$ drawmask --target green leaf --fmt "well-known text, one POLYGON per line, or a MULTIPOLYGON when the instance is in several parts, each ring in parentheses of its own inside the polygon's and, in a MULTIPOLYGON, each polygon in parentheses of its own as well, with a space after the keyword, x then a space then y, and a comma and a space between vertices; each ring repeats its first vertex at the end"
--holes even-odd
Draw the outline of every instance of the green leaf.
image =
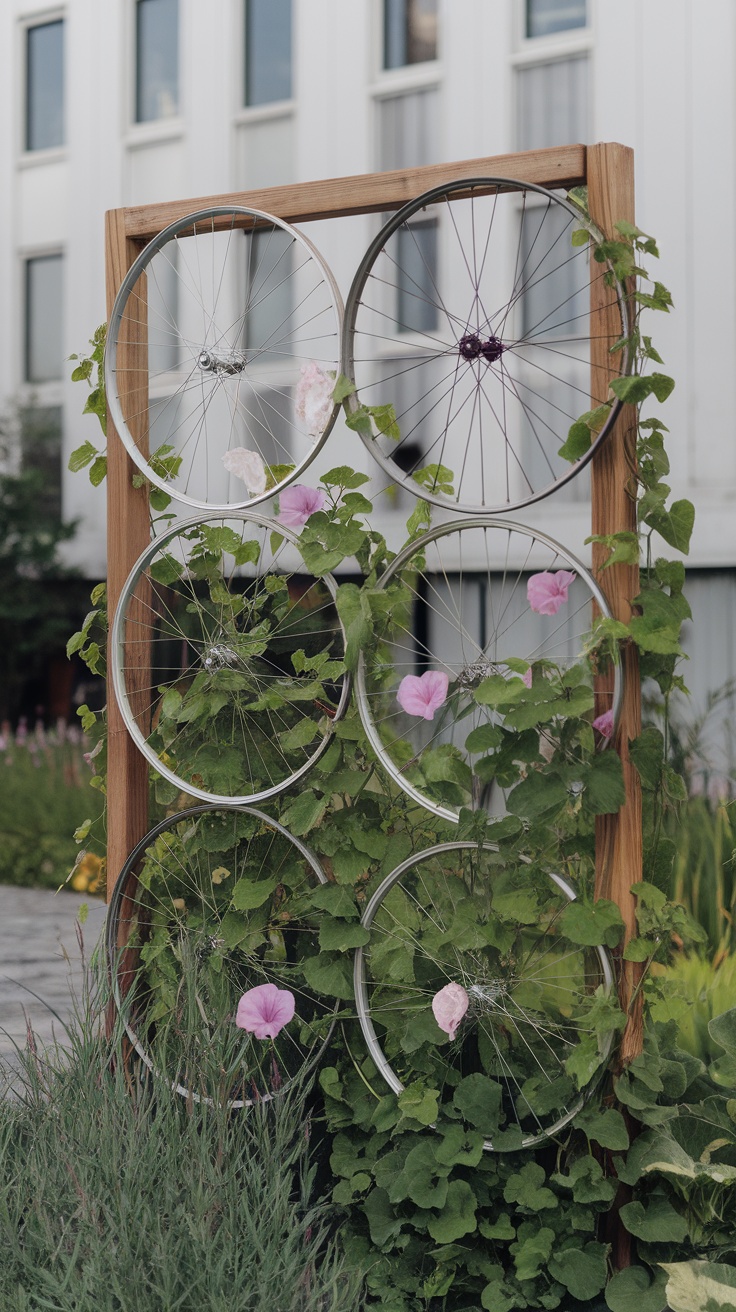
POLYGON ((589 1242, 582 1248, 559 1249, 551 1255, 548 1265, 548 1270, 551 1276, 566 1288, 573 1297, 581 1301, 590 1300, 605 1287, 607 1276, 607 1267, 606 1263, 607 1247, 601 1243, 589 1242))
POLYGON ((360 913, 350 889, 331 883, 319 885, 311 894, 310 901, 317 908, 325 911, 331 916, 339 918, 353 920, 358 918, 360 913))
POLYGON ((370 931, 359 924, 340 920, 324 919, 320 925, 319 936, 320 948, 324 950, 336 950, 342 952, 353 950, 360 946, 365 946, 370 940, 370 931))
POLYGON ((93 822, 92 818, 87 818, 74 830, 73 837, 75 842, 80 843, 86 839, 91 829, 93 822))
POLYGON ((736 1266, 697 1260, 685 1262, 661 1264, 667 1278, 666 1292, 667 1302, 673 1312, 731 1312, 736 1306, 736 1266))
POLYGON ((77 472, 91 463, 99 455, 98 451, 90 441, 85 441, 82 445, 77 448, 71 453, 68 464, 68 467, 71 472, 77 472))
POLYGON ((502 1090, 500 1085, 481 1073, 474 1073, 461 1080, 453 1095, 453 1104, 461 1114, 464 1120, 483 1132, 485 1136, 490 1138, 498 1129, 502 1102, 502 1090))
POLYGON ((302 836, 321 822, 327 806, 326 799, 307 789, 297 797, 284 811, 281 817, 282 822, 286 825, 295 836, 302 836))
POLYGON ((543 773, 532 772, 510 791, 507 800, 507 808, 511 813, 531 819, 535 819, 550 813, 559 811, 568 801, 568 790, 566 785, 557 773, 550 771, 543 773))
POLYGON ((435 1157, 432 1143, 425 1139, 410 1150, 405 1160, 403 1168, 395 1178, 389 1188, 389 1198, 392 1203, 400 1202, 407 1198, 423 1209, 444 1207, 447 1199, 448 1187, 446 1176, 448 1171, 438 1164, 435 1157))
POLYGON ((708 1032, 711 1038, 731 1056, 736 1057, 736 1006, 711 1019, 708 1024, 708 1032))
POLYGON ((331 998, 347 1001, 354 1001, 351 965, 347 959, 339 956, 331 958, 323 952, 320 956, 307 958, 303 963, 302 969, 307 983, 316 991, 331 998))
POLYGON ((107 472, 107 455, 98 455, 93 462, 90 468, 89 475, 91 484, 96 487, 100 485, 105 479, 107 472))
POLYGON ((511 1175, 506 1183, 503 1193, 504 1200, 509 1203, 514 1203, 524 1211, 536 1212, 559 1205, 559 1198, 545 1186, 546 1175, 544 1170, 538 1163, 530 1162, 523 1166, 519 1172, 511 1175))
POLYGON ((355 385, 345 374, 340 374, 337 379, 332 394, 333 400, 337 403, 341 403, 350 395, 354 394, 357 391, 355 385))
POLYGON ((377 433, 395 441, 400 441, 401 434, 393 404, 387 404, 366 407, 373 420, 377 433))
POLYGON ((316 721, 305 717, 300 720, 290 729, 285 731, 278 735, 278 740, 282 749, 288 753, 311 744, 319 732, 319 727, 316 721))
POLYGON ((645 1242, 683 1243, 688 1234, 688 1222, 665 1197, 652 1197, 646 1207, 638 1200, 625 1204, 620 1210, 620 1216, 627 1230, 645 1242))
POLYGON ((417 1121, 426 1126, 432 1125, 436 1120, 438 1113, 438 1105, 439 1095, 437 1090, 428 1087, 420 1079, 406 1086, 398 1096, 398 1105, 403 1115, 417 1121))
POLYGON ((626 796, 622 768, 620 759, 614 751, 609 750, 594 757, 589 765, 587 775, 584 781, 583 808, 587 813, 594 815, 615 813, 625 804, 626 796))
POLYGON ((654 1280, 651 1272, 643 1266, 634 1265, 614 1274, 606 1287, 605 1294, 606 1303, 611 1312, 665 1312, 667 1299, 665 1291, 666 1277, 661 1271, 654 1274, 654 1280))
POLYGON ((583 1130, 587 1137, 605 1148, 616 1151, 625 1151, 629 1146, 629 1137, 625 1121, 620 1111, 613 1108, 601 1110, 590 1103, 575 1119, 576 1127, 583 1130))
POLYGON ((370 481, 369 476, 355 471, 347 466, 340 466, 332 469, 323 475, 320 481, 327 487, 339 486, 346 489, 355 489, 370 481))
POLYGON ((688 555, 695 514, 694 507, 690 500, 682 499, 672 503, 670 508, 655 509, 646 515, 645 522, 658 533, 670 545, 683 554, 688 555))
POLYGON ((362 1205, 362 1209, 368 1220, 371 1240, 379 1249, 400 1233, 402 1226, 402 1219, 397 1217, 389 1201, 388 1195, 385 1189, 376 1188, 368 1196, 362 1205))
POLYGON ((448 1185, 446 1201, 440 1215, 430 1220, 427 1227, 430 1235, 437 1243, 450 1243, 476 1231, 476 1199, 470 1185, 464 1180, 452 1180, 448 1185))
POLYGON ((249 910, 257 908, 263 905, 267 902, 277 885, 279 879, 275 876, 270 876, 264 879, 255 881, 244 878, 239 879, 234 886, 232 892, 232 905, 237 910, 249 910))
POLYGON ((592 946, 604 945, 615 948, 624 933, 624 924, 619 910, 615 903, 606 899, 600 899, 592 904, 577 900, 569 903, 563 911, 561 922, 563 932, 573 942, 581 945, 592 946))
POLYGON ((184 565, 169 553, 165 553, 153 562, 149 568, 149 573, 154 580, 166 586, 170 585, 177 581, 184 573, 184 565))

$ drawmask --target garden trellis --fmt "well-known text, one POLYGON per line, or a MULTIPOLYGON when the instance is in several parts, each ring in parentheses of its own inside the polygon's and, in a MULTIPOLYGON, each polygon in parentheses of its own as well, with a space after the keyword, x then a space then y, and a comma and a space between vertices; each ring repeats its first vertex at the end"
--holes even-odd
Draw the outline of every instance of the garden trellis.
MULTIPOLYGON (((587 185, 590 217, 604 235, 613 237, 616 222, 634 223, 633 152, 617 144, 565 147, 440 165, 115 210, 107 215, 106 250, 108 309, 110 313, 119 289, 142 248, 166 228, 196 211, 243 206, 294 224, 345 216, 396 210, 433 188, 464 178, 507 178, 554 190, 587 185)), ((639 778, 628 757, 628 743, 640 734, 641 720, 637 651, 628 642, 622 649, 623 695, 614 744, 623 762, 626 802, 616 814, 596 817, 596 893, 617 903, 626 925, 626 940, 636 935, 635 902, 629 887, 642 877, 642 822, 639 778)), ((148 763, 127 730, 115 698, 110 695, 108 775, 108 890, 112 889, 124 862, 148 830, 148 763)), ((148 489, 110 423, 108 430, 108 603, 113 616, 127 576, 150 540, 148 489)), ((634 410, 623 405, 607 438, 597 447, 591 463, 592 515, 590 532, 598 538, 636 530, 636 491, 634 475, 636 423, 634 410)), ((121 398, 136 419, 128 425, 143 452, 148 439, 148 329, 145 315, 139 315, 119 341, 117 365, 121 398)), ((591 296, 598 323, 607 320, 607 329, 591 339, 591 409, 608 401, 608 378, 617 372, 609 351, 621 334, 621 321, 611 309, 602 278, 592 278, 591 296)), ((597 541, 593 545, 593 573, 605 593, 611 614, 626 623, 631 619, 631 602, 639 593, 637 565, 616 563, 599 574, 607 549, 597 541)), ((129 701, 143 700, 150 681, 150 652, 137 643, 137 669, 127 671, 129 701)), ((629 1060, 641 1047, 641 1012, 637 997, 623 1038, 621 1061, 629 1060)), ((620 991, 625 1009, 635 996, 640 965, 622 960, 620 991)), ((611 705, 613 675, 599 676, 596 692, 599 714, 611 705)), ((146 303, 145 275, 138 286, 138 305, 146 303)), ((145 608, 145 595, 134 603, 145 608)))

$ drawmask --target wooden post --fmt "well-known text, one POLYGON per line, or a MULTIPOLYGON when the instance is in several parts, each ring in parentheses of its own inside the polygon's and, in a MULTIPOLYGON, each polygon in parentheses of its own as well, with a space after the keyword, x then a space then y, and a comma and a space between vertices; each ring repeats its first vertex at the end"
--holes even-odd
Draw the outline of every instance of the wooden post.
MULTIPOLYGON (((112 681, 108 679, 107 889, 108 898, 128 854, 148 829, 148 764, 126 730, 112 688, 112 681)), ((107 416, 108 470, 107 474, 108 612, 111 622, 125 581, 139 554, 150 541, 148 487, 134 488, 132 478, 137 470, 107 416)), ((138 310, 136 321, 126 317, 118 346, 118 377, 124 380, 125 396, 120 395, 127 413, 137 417, 129 424, 142 449, 147 449, 147 399, 148 393, 147 326, 138 310)), ((125 210, 114 210, 106 214, 106 276, 108 321, 118 288, 140 249, 139 243, 125 235, 125 210)), ((142 672, 146 682, 151 682, 147 672, 142 672)), ((108 650, 108 663, 115 657, 108 650)))

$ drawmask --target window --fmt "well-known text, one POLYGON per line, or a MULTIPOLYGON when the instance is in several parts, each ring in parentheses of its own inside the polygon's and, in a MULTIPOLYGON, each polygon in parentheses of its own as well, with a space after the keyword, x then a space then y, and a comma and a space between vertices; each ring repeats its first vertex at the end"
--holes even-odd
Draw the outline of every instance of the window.
POLYGON ((413 222, 397 231, 397 332, 426 332, 437 328, 438 293, 436 281, 437 273, 437 220, 413 222))
POLYGON ((526 36, 530 38, 545 36, 557 32, 587 26, 586 0, 526 0, 526 36))
POLYGON ((383 60, 384 68, 391 69, 437 59, 437 0, 384 0, 384 43, 383 60))
POLYGON ((424 166, 436 160, 440 135, 439 110, 439 96, 436 88, 429 89, 380 98, 378 102, 379 120, 379 154, 380 168, 386 170, 424 166))
POLYGON ((247 346, 256 353, 255 361, 276 357, 281 361, 293 352, 295 346, 291 340, 293 303, 293 253, 294 239, 281 229, 275 228, 254 233, 248 239, 248 258, 247 281, 248 285, 247 346))
POLYGON ((292 95, 292 0, 245 0, 245 105, 250 107, 290 99, 292 95))
POLYGON ((63 66, 64 26, 62 19, 29 27, 26 32, 26 71, 25 150, 32 151, 49 149, 61 146, 64 142, 64 116, 63 109, 64 89, 63 66))
POLYGON ((56 254, 28 259, 25 264, 25 381, 33 383, 61 380, 63 359, 62 306, 62 255, 56 254))
POLYGON ((136 97, 135 116, 137 122, 147 122, 175 116, 179 110, 179 79, 178 0, 136 0, 136 97))
POLYGON ((586 142, 589 137, 588 96, 588 58, 584 55, 520 68, 517 72, 517 148, 521 150, 535 149, 578 142, 586 142))
POLYGON ((23 470, 34 470, 40 475, 37 507, 40 517, 51 519, 61 519, 62 503, 62 440, 62 411, 60 406, 40 407, 34 403, 20 407, 21 461, 23 470))

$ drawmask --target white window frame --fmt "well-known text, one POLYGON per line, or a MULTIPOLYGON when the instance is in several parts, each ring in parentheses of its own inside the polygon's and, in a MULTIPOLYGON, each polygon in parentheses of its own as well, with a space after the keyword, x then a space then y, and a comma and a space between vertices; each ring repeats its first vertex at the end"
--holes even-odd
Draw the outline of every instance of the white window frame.
MULTIPOLYGON (((58 146, 39 149, 28 149, 26 145, 26 130, 28 114, 28 33, 30 29, 61 21, 65 26, 65 39, 67 35, 67 16, 64 8, 55 7, 47 10, 41 10, 24 16, 17 22, 17 55, 16 66, 20 71, 19 99, 15 102, 19 108, 16 135, 18 163, 20 167, 32 167, 56 162, 65 158, 67 153, 67 140, 58 146)), ((64 133, 66 139, 68 122, 67 105, 68 98, 66 68, 62 68, 64 133)))
POLYGON ((40 405, 61 405, 63 399, 64 363, 65 282, 67 275, 67 258, 64 246, 57 242, 21 248, 18 252, 17 268, 19 313, 17 319, 21 326, 16 374, 20 381, 19 392, 26 400, 32 393, 40 405), (29 307, 27 298, 28 278, 27 266, 29 261, 57 256, 61 259, 62 285, 61 316, 62 330, 60 378, 35 382, 26 378, 27 349, 29 330, 29 307))

